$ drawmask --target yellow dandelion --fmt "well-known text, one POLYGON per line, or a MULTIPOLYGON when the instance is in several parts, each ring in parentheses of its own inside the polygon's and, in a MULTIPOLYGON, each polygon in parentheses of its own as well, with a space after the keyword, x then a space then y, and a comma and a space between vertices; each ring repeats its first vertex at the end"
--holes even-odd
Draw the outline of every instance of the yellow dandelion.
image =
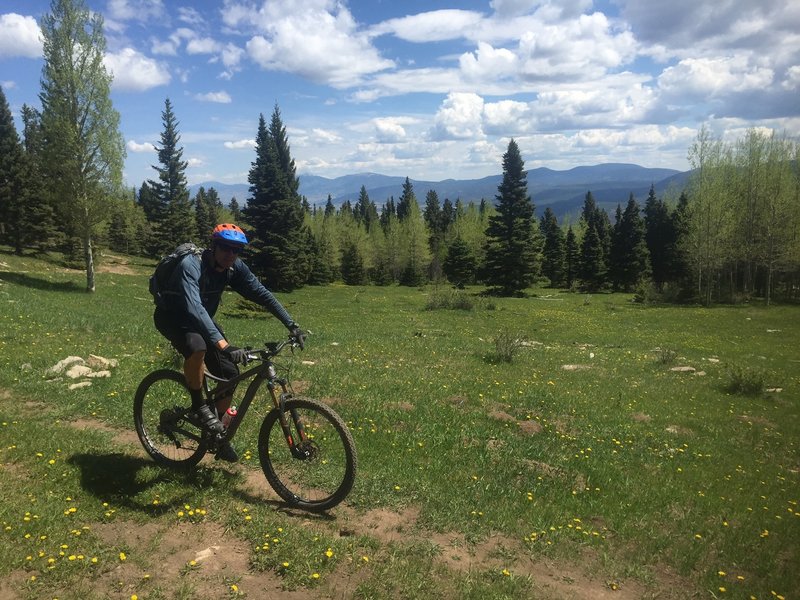
POLYGON ((314 579, 319 579, 320 576, 319 573, 313 573, 311 577, 314 579))
POLYGON ((232 584, 230 587, 231 591, 235 593, 238 593, 239 589, 237 585, 236 584, 232 584))
POLYGON ((325 554, 328 558, 331 558, 334 554, 331 548, 328 548, 325 554))
POLYGON ((501 573, 503 576, 510 576, 511 574, 509 570, 505 568, 501 571, 501 573))
POLYGON ((119 556, 119 560, 121 561, 125 561, 127 557, 125 553, 124 552, 120 552, 119 556))

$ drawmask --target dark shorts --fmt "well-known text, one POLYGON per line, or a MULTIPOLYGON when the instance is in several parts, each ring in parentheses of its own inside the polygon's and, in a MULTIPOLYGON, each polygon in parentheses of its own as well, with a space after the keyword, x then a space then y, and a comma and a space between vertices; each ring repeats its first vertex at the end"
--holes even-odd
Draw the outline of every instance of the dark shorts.
MULTIPOLYGON (((210 373, 218 377, 229 379, 239 374, 239 369, 229 358, 201 335, 189 320, 157 308, 154 314, 154 323, 157 329, 183 357, 187 358, 197 352, 205 352, 205 364, 210 373)), ((224 338, 224 333, 219 325, 214 323, 224 338)))

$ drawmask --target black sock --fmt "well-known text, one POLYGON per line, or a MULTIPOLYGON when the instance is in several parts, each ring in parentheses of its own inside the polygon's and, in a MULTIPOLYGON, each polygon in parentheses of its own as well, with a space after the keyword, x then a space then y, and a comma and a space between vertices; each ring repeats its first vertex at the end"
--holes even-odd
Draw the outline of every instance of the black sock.
POLYGON ((192 409, 195 410, 201 407, 205 403, 203 397, 202 390, 195 390, 189 389, 192 401, 192 409))

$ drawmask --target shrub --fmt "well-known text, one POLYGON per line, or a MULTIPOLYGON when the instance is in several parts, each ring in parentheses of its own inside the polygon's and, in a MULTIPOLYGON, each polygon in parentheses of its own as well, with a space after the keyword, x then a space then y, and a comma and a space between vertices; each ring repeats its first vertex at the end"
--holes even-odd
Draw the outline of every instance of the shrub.
POLYGON ((472 296, 461 290, 454 289, 452 290, 437 290, 431 293, 426 306, 426 310, 444 309, 471 311, 479 305, 479 299, 472 296))
POLYGON ((523 345, 524 340, 520 334, 513 334, 508 330, 502 330, 496 335, 494 340, 496 352, 496 357, 498 361, 511 363, 516 353, 523 345))
POLYGON ((667 348, 656 348, 657 360, 660 364, 667 365, 674 363, 677 357, 677 352, 671 349, 667 348))
POLYGON ((761 394, 765 390, 766 373, 761 369, 745 366, 733 365, 727 368, 727 381, 725 389, 730 393, 753 396, 761 394))

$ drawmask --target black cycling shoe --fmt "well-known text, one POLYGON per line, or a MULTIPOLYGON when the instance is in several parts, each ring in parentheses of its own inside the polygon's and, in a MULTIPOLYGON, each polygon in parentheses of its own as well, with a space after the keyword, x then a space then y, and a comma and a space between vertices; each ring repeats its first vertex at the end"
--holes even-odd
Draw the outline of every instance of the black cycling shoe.
POLYGON ((215 455, 215 459, 233 463, 238 462, 239 458, 238 454, 230 443, 226 441, 221 445, 219 449, 215 455))
POLYGON ((194 415, 199 421, 202 427, 206 430, 214 434, 220 434, 224 432, 224 427, 223 425, 209 405, 205 404, 193 410, 194 415))

